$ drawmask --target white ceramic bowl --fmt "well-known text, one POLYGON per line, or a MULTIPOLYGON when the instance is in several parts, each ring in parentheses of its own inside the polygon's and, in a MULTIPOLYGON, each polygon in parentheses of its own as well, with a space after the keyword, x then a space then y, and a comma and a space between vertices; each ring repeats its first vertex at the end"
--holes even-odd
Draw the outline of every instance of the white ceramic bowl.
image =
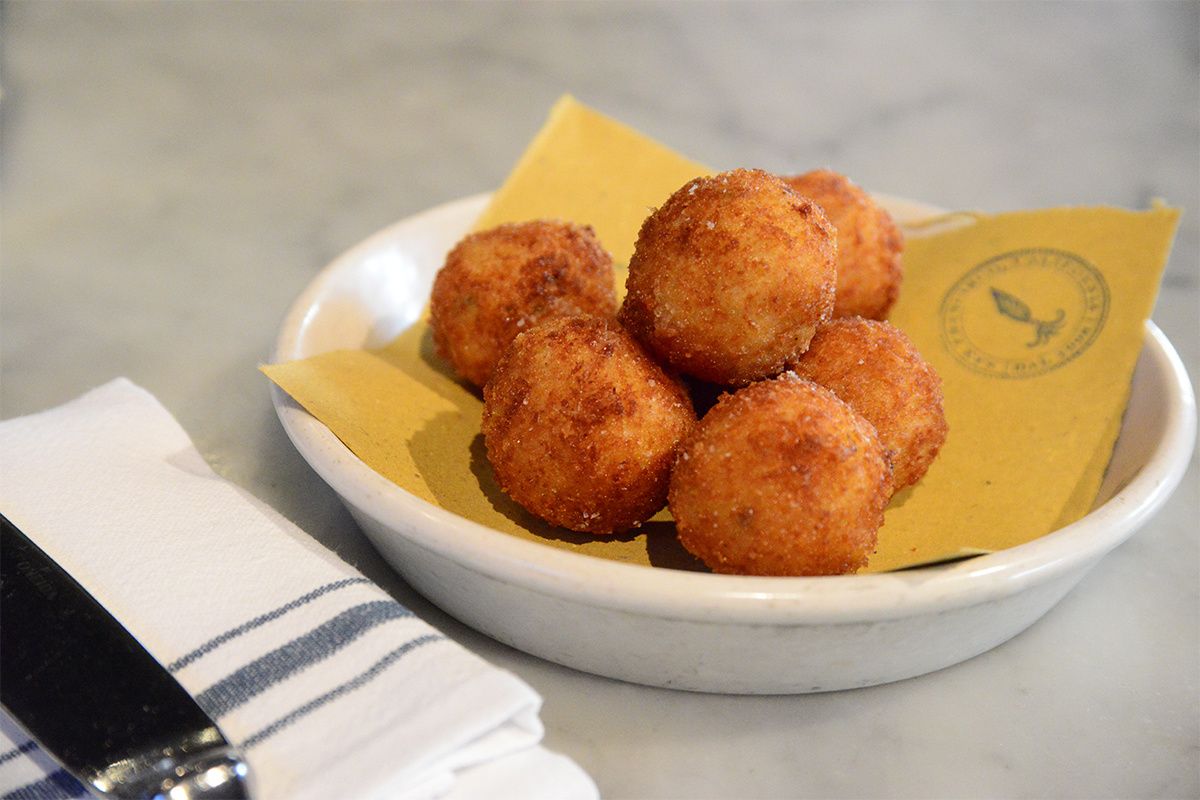
MULTIPOLYGON (((275 387, 272 397, 283 426, 300 453, 338 494, 379 551, 412 586, 449 613, 482 632, 529 653, 588 672, 648 685, 728 693, 801 693, 860 687, 912 677, 963 661, 1000 644, 1032 624, 1060 600, 1099 559, 1147 522, 1177 486, 1189 461, 1195 433, 1195 400, 1182 364, 1165 336, 1149 322, 1128 409, 1097 509, 1077 522, 1027 544, 955 564, 886 574, 813 578, 772 578, 717 575, 629 565, 556 549, 488 529, 411 495, 364 465, 329 431, 275 387)), ((418 319, 446 251, 463 235, 488 198, 477 196, 444 205, 395 224, 350 250, 322 271, 294 304, 279 334, 274 360, 289 360, 337 349, 382 345, 418 319)), ((927 212, 929 208, 884 198, 900 219, 927 212)))

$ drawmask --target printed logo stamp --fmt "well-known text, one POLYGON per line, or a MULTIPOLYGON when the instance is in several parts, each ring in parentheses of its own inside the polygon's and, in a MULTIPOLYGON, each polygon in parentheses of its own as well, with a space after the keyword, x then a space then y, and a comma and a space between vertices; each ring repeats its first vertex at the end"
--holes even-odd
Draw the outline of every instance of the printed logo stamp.
POLYGON ((979 373, 993 377, 1019 379, 1041 376, 1077 358, 1095 341, 1106 321, 1110 299, 1108 287, 1100 271, 1074 253, 1044 248, 1011 251, 989 259, 967 271, 944 296, 939 312, 943 344, 960 363, 979 373))

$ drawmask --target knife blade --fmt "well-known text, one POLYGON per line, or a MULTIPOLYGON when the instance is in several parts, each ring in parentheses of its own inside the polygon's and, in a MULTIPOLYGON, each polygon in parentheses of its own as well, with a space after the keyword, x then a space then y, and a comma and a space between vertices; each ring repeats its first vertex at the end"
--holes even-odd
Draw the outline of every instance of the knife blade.
POLYGON ((247 766, 213 721, 173 677, 84 588, 4 516, 0 517, 0 704, 43 749, 92 791, 104 797, 176 800, 249 797, 247 766))

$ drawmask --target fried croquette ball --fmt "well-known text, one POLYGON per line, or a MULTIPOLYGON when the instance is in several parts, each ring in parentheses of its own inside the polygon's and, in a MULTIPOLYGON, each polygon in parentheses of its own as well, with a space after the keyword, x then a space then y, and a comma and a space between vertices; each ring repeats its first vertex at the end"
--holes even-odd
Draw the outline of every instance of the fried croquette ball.
POLYGON ((845 318, 832 321, 818 330, 807 352, 791 366, 796 373, 830 389, 875 426, 892 468, 895 490, 914 484, 924 475, 946 439, 948 427, 944 413, 941 379, 932 366, 922 358, 906 334, 889 323, 858 318, 845 318))
POLYGON ((629 267, 627 295, 618 318, 654 355, 675 370, 711 382, 738 386, 779 372, 788 358, 803 352, 818 325, 831 317, 836 277, 836 243, 834 230, 816 204, 795 194, 778 178, 763 171, 741 169, 689 181, 643 222, 629 267))
POLYGON ((616 313, 615 279, 611 257, 602 247, 591 228, 548 219, 504 225, 466 236, 450 251, 434 282, 431 294, 431 326, 436 350, 462 378, 480 387, 486 382, 505 347, 523 330, 551 317, 582 314, 611 317, 616 313))
POLYGON ((788 576, 842 574, 859 570, 873 551, 885 507, 891 495, 891 472, 873 427, 827 389, 788 373, 723 396, 701 421, 682 448, 670 482, 669 501, 681 544, 717 573, 788 576))
POLYGON ((609 534, 637 527, 665 505, 669 475, 680 441, 695 425, 695 414, 682 382, 666 374, 615 321, 596 318, 573 317, 550 320, 518 336, 504 353, 484 391, 483 431, 487 454, 502 489, 526 510, 550 523, 581 532, 609 534))
POLYGON ((837 231, 838 261, 834 317, 857 316, 874 319, 885 319, 898 296, 902 278, 901 256, 904 244, 903 235, 887 211, 882 208, 864 191, 842 175, 827 168, 783 179, 791 188, 818 204, 837 231))

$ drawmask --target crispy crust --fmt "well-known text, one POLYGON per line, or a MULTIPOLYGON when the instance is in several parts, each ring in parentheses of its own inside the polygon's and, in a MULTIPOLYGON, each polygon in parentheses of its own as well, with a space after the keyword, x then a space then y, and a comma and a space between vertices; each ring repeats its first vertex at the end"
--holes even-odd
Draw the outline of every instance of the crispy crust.
POLYGON ((550 320, 518 336, 506 350, 484 390, 483 432, 488 456, 502 489, 526 510, 554 524, 578 531, 607 535, 638 526, 664 506, 671 467, 680 441, 695 425, 695 415, 687 393, 680 381, 666 374, 617 323, 598 318, 573 317, 550 320))
POLYGON ((711 177, 697 178, 677 191, 643 223, 629 268, 626 298, 618 318, 659 360, 688 375, 724 385, 742 385, 779 372, 787 359, 804 351, 817 326, 831 317, 836 279, 836 231, 814 203, 793 193, 780 179, 760 170, 736 170, 711 177))
POLYGON ((504 348, 523 330, 551 317, 581 314, 613 318, 616 311, 615 280, 611 256, 601 247, 591 227, 550 220, 538 220, 504 225, 468 235, 451 250, 432 287, 430 324, 437 353, 450 363, 458 375, 479 387, 485 384, 504 348))
POLYGON ((837 289, 833 317, 858 316, 874 319, 885 319, 899 295, 902 278, 903 235, 886 210, 882 208, 864 191, 842 175, 826 168, 787 178, 783 180, 795 191, 817 203, 837 230, 838 256, 837 289))
POLYGON ((819 329, 807 352, 792 365, 796 373, 830 389, 875 426, 893 468, 896 491, 920 481, 947 438, 948 426, 944 412, 941 379, 932 366, 922 358, 907 335, 889 323, 858 318, 846 318, 833 321, 819 329))
POLYGON ((669 501, 682 545, 716 572, 763 575, 821 575, 853 572, 865 565, 873 549, 891 491, 891 474, 873 427, 828 390, 789 373, 722 396, 684 444, 671 479, 669 501))

